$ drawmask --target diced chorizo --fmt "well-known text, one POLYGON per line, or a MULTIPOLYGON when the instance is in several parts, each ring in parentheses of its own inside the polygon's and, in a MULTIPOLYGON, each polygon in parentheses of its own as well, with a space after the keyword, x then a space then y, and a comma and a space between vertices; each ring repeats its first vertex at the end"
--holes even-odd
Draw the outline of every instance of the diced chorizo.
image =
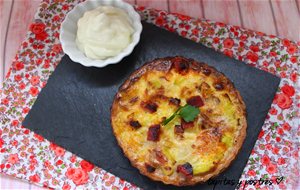
POLYGON ((187 60, 180 58, 175 58, 173 61, 174 64, 173 65, 176 71, 181 74, 186 74, 188 72, 189 66, 188 60, 187 60))
POLYGON ((224 85, 220 82, 219 83, 215 83, 214 86, 215 89, 218 90, 223 90, 224 89, 224 85))
POLYGON ((167 159, 163 153, 159 150, 154 150, 155 152, 155 159, 161 164, 165 164, 167 161, 167 159))
POLYGON ((193 168, 191 164, 187 162, 187 163, 180 165, 177 166, 177 170, 176 170, 177 172, 182 174, 186 177, 192 177, 193 175, 193 168))
POLYGON ((204 67, 202 69, 202 73, 207 76, 209 76, 211 73, 211 69, 204 67))
POLYGON ((143 107, 147 112, 151 113, 155 113, 157 111, 158 105, 155 103, 150 101, 148 102, 143 102, 145 101, 141 102, 142 109, 143 107))
POLYGON ((152 173, 156 170, 156 168, 146 163, 145 162, 145 167, 147 171, 147 172, 152 173))
POLYGON ((159 141, 160 133, 161 132, 160 129, 160 125, 153 125, 149 127, 147 135, 147 140, 150 141, 159 141))
POLYGON ((187 104, 192 105, 190 106, 200 107, 204 105, 202 98, 199 96, 194 96, 190 97, 187 101, 187 104))
POLYGON ((194 126, 194 122, 193 121, 189 122, 184 121, 184 119, 182 119, 181 122, 181 127, 184 129, 190 128, 194 126))
POLYGON ((184 127, 183 129, 182 125, 175 125, 174 132, 176 134, 183 134, 184 132, 184 127))
POLYGON ((139 121, 133 120, 132 119, 129 123, 131 127, 135 128, 136 129, 137 129, 141 127, 141 123, 140 125, 139 121))
POLYGON ((181 100, 177 98, 170 98, 169 101, 169 103, 173 105, 178 106, 180 105, 181 100))

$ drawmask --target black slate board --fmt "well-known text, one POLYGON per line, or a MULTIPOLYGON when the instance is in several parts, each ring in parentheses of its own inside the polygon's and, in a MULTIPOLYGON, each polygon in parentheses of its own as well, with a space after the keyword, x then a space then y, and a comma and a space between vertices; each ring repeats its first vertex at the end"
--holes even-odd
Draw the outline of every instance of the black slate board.
MULTIPOLYGON (((22 124, 28 128, 81 157, 112 173, 145 189, 178 189, 173 186, 168 186, 159 182, 155 182, 140 174, 137 169, 133 168, 119 147, 112 133, 110 122, 110 108, 115 94, 119 87, 132 72, 146 62, 161 57, 180 55, 207 63, 225 74, 235 85, 240 92, 246 104, 248 113, 247 118, 248 126, 246 139, 241 150, 236 159, 227 170, 220 175, 217 179, 221 180, 225 178, 238 181, 260 131, 278 86, 280 79, 266 72, 250 67, 243 63, 227 57, 201 45, 149 24, 143 23, 143 30, 140 42, 132 54, 124 59, 118 65, 111 65, 104 68, 87 68, 71 61, 68 56, 64 56, 62 60, 48 81, 47 85, 41 92, 31 110, 22 124)), ((183 187, 179 189, 213 189, 213 184, 200 184, 193 187, 183 187)), ((234 189, 234 185, 217 185, 215 189, 234 189)))

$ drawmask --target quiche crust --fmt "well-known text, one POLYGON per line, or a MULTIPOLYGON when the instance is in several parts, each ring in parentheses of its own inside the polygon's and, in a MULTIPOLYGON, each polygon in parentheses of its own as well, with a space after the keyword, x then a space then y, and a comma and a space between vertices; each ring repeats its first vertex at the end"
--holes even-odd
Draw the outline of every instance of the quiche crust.
POLYGON ((245 139, 247 126, 246 117, 246 108, 242 98, 230 80, 223 74, 207 64, 179 56, 173 57, 159 58, 145 64, 130 75, 128 79, 121 86, 115 96, 111 109, 111 123, 113 131, 119 145, 131 163, 135 167, 144 175, 156 181, 177 186, 186 186, 204 182, 216 176, 226 169, 236 157, 245 139), (200 113, 196 120, 181 133, 174 132, 175 126, 184 126, 184 121, 178 117, 167 125, 163 127, 162 122, 180 106, 184 105, 188 98, 196 95, 202 98, 205 106, 199 107, 200 113), (149 138, 149 130, 155 125, 159 133, 157 138, 149 138), (184 169, 181 173, 182 166, 192 167, 192 174, 187 175, 184 169))

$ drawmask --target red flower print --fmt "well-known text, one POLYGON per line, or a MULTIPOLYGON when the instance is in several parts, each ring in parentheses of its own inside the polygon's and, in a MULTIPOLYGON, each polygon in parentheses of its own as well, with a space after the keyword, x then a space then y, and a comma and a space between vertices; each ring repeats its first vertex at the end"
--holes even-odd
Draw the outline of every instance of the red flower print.
POLYGON ((287 50, 288 53, 290 54, 294 54, 297 50, 297 46, 293 45, 290 45, 287 50))
POLYGON ((191 17, 185 15, 174 13, 174 15, 176 15, 179 19, 183 21, 187 21, 190 20, 191 17))
POLYGON ((270 162, 270 158, 266 155, 264 155, 261 159, 262 164, 264 165, 268 165, 270 162))
POLYGON ((233 39, 229 38, 226 38, 223 42, 224 48, 228 48, 229 49, 233 47, 234 43, 233 39))
POLYGON ((109 180, 112 184, 113 183, 115 182, 115 176, 111 176, 109 180))
POLYGON ((62 50, 62 48, 60 44, 56 44, 52 46, 52 51, 56 53, 60 53, 62 50))
POLYGON ((280 75, 281 78, 286 78, 286 73, 285 72, 281 72, 280 75))
POLYGON ((246 35, 242 35, 240 38, 240 40, 244 41, 249 37, 246 35))
POLYGON ((48 168, 50 165, 51 165, 49 161, 48 160, 44 161, 44 165, 43 163, 44 167, 48 168))
POLYGON ((43 68, 45 68, 46 69, 50 67, 50 64, 49 63, 45 63, 43 66, 43 68))
POLYGON ((298 150, 297 150, 293 152, 292 155, 294 158, 298 158, 299 156, 298 150))
POLYGON ((8 105, 9 101, 7 98, 5 98, 1 100, 1 103, 5 105, 8 105))
POLYGON ((64 182, 64 186, 63 184, 62 190, 70 190, 71 188, 71 186, 69 184, 65 183, 64 182))
POLYGON ((267 166, 267 169, 266 169, 269 174, 273 174, 277 172, 277 166, 271 163, 267 166))
POLYGON ((15 62, 14 69, 18 71, 24 68, 24 63, 22 62, 15 62))
POLYGON ((65 153, 65 149, 61 148, 62 147, 57 146, 54 151, 57 157, 58 156, 63 156, 65 153))
POLYGON ((28 113, 30 109, 27 107, 23 108, 23 111, 21 111, 25 114, 28 113))
POLYGON ((269 111, 270 114, 272 115, 276 115, 277 114, 277 110, 276 109, 272 107, 269 111))
POLYGON ((11 164, 15 164, 19 162, 19 158, 17 153, 15 154, 13 154, 9 155, 8 160, 9 163, 11 164))
POLYGON ((55 15, 52 19, 53 22, 59 21, 60 19, 59 15, 55 15))
POLYGON ((10 143, 14 146, 17 146, 18 145, 18 141, 14 140, 10 143))
POLYGON ((43 32, 39 34, 34 35, 36 36, 34 37, 38 40, 44 41, 48 36, 49 35, 45 32, 43 32))
POLYGON ((43 137, 37 134, 34 134, 34 137, 37 139, 39 139, 37 140, 41 142, 45 139, 43 137))
POLYGON ((1 149, 4 143, 4 141, 1 137, 0 140, 0 147, 1 149))
POLYGON ((155 24, 159 26, 163 26, 166 22, 165 18, 162 16, 160 16, 156 18, 155 24))
POLYGON ((262 129, 261 132, 259 134, 258 138, 262 138, 264 135, 264 131, 262 129))
POLYGON ((49 148, 55 152, 56 156, 63 156, 65 153, 65 149, 64 149, 61 147, 60 147, 57 145, 53 143, 50 143, 50 144, 49 148))
POLYGON ((275 56, 273 57, 277 56, 277 53, 273 51, 272 50, 269 54, 271 56, 275 56))
POLYGON ((68 169, 65 175, 66 175, 67 178, 72 179, 72 178, 74 174, 76 169, 74 168, 68 168, 68 169))
POLYGON ((68 10, 69 6, 70 5, 65 4, 62 6, 62 10, 68 10))
MULTIPOLYGON (((272 152, 272 153, 277 155, 279 152, 279 148, 275 147, 273 147, 272 152)), ((280 141, 275 140, 278 142, 280 141)), ((275 137, 278 138, 280 137, 275 137)))
POLYGON ((66 173, 66 177, 72 180, 74 184, 78 186, 79 185, 81 185, 87 183, 87 182, 89 178, 87 172, 86 173, 83 169, 79 168, 69 168, 66 173))
MULTIPOLYGON (((197 36, 199 33, 199 29, 198 28, 194 28, 192 31, 192 34, 197 36)), ((188 24, 188 26, 189 26, 189 25, 188 24)))
POLYGON ((285 47, 291 46, 290 45, 290 40, 286 39, 283 39, 282 42, 285 47))
POLYGON ((46 82, 42 82, 41 88, 42 87, 43 89, 46 85, 46 82))
POLYGON ((277 163, 280 165, 282 165, 286 163, 284 158, 279 158, 277 163))
POLYGON ((43 23, 33 23, 32 25, 31 23, 30 30, 35 34, 39 34, 43 32, 44 32, 46 25, 43 23))
POLYGON ((38 76, 32 76, 30 80, 31 85, 34 85, 32 86, 38 85, 40 81, 40 77, 38 76))
POLYGON ((72 163, 76 162, 76 156, 72 155, 74 156, 71 156, 70 160, 72 163))
POLYGON ((21 75, 16 75, 15 74, 14 79, 19 82, 19 81, 23 80, 22 79, 21 75))
POLYGON ((27 42, 23 42, 22 44, 23 48, 25 48, 29 45, 28 44, 27 42))
POLYGON ((94 165, 87 161, 83 160, 80 162, 81 167, 84 171, 89 172, 94 168, 94 165))
POLYGON ((41 59, 37 59, 36 62, 37 65, 40 65, 41 64, 43 60, 41 59))
POLYGON ((30 94, 33 96, 37 96, 39 92, 38 88, 36 87, 31 87, 29 93, 30 94))
POLYGON ((272 147, 271 144, 267 144, 265 145, 266 149, 271 150, 272 147))
POLYGON ((213 39, 213 43, 218 44, 220 40, 218 39, 220 38, 216 37, 214 38, 213 39))
POLYGON ((224 23, 220 22, 216 22, 217 25, 221 27, 224 27, 226 25, 224 23))
POLYGON ((181 34, 184 38, 187 34, 187 31, 182 31, 181 34))
POLYGON ((280 137, 276 137, 276 141, 279 142, 281 141, 281 138, 280 137))
POLYGON ((257 173, 253 170, 249 170, 248 173, 249 176, 255 176, 256 174, 257 173))
POLYGON ((292 56, 290 59, 290 60, 292 63, 296 63, 298 58, 296 56, 292 56))
POLYGON ((279 135, 283 135, 284 133, 283 129, 282 128, 278 128, 277 131, 277 132, 279 135))
POLYGON ((281 89, 282 92, 287 95, 291 97, 292 96, 295 94, 295 90, 294 87, 291 86, 287 84, 285 84, 281 89))
POLYGON ((293 73, 290 75, 290 79, 294 82, 298 81, 297 80, 297 76, 298 78, 297 73, 293 72, 295 73, 293 73))
POLYGON ((227 56, 232 57, 233 57, 233 51, 228 49, 225 49, 223 53, 227 56))
POLYGON ((55 164, 58 165, 60 165, 64 162, 62 160, 58 160, 55 164))
POLYGON ((248 59, 253 62, 257 62, 259 57, 258 56, 257 54, 251 51, 249 51, 246 55, 247 59, 248 59))
POLYGON ((270 64, 266 61, 263 61, 263 66, 268 67, 269 65, 270 64))
POLYGON ((278 185, 280 190, 281 188, 282 190, 287 189, 286 185, 283 183, 281 183, 278 185))
POLYGON ((283 127, 284 130, 289 131, 291 130, 291 126, 287 123, 284 123, 282 127, 283 127))
POLYGON ((24 131, 24 134, 29 134, 30 131, 27 129, 24 131))
POLYGON ((282 93, 283 94, 279 94, 275 96, 275 100, 274 100, 277 105, 281 108, 284 109, 289 109, 287 108, 291 107, 292 103, 292 99, 288 96, 287 95, 282 93))
POLYGON ((34 175, 33 175, 29 177, 30 181, 34 183, 38 183, 40 181, 40 177, 36 174, 34 175))
POLYGON ((259 51, 259 47, 255 45, 251 45, 250 48, 253 52, 258 52, 259 51))
POLYGON ((137 10, 141 11, 145 10, 145 7, 143 6, 139 6, 138 5, 137 10))
MULTIPOLYGON (((183 27, 187 30, 191 29, 190 28, 190 25, 186 25, 183 27)), ((195 28, 196 30, 198 29, 196 28, 195 28)))
POLYGON ((19 121, 17 120, 13 120, 12 123, 12 125, 16 127, 19 123, 19 121))
POLYGON ((26 87, 25 83, 22 82, 21 84, 20 82, 19 89, 23 90, 21 89, 24 89, 26 87))
POLYGON ((35 166, 31 164, 29 167, 30 172, 31 171, 35 170, 35 166))

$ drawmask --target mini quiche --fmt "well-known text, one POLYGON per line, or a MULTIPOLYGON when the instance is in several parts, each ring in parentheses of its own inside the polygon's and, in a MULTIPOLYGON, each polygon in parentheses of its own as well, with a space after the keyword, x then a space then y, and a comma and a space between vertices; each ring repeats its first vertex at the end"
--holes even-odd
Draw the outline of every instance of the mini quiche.
POLYGON ((239 93, 229 79, 212 67, 194 60, 178 56, 157 59, 144 65, 132 74, 129 78, 120 88, 115 97, 111 110, 111 122, 114 134, 120 146, 132 164, 143 174, 154 180, 178 186, 192 185, 203 182, 217 175, 229 166, 231 162, 236 156, 241 147, 246 135, 246 116, 245 105, 239 93), (185 105, 189 105, 199 110, 195 118, 191 121, 185 121, 180 115, 176 115, 166 125, 164 121, 185 105))

